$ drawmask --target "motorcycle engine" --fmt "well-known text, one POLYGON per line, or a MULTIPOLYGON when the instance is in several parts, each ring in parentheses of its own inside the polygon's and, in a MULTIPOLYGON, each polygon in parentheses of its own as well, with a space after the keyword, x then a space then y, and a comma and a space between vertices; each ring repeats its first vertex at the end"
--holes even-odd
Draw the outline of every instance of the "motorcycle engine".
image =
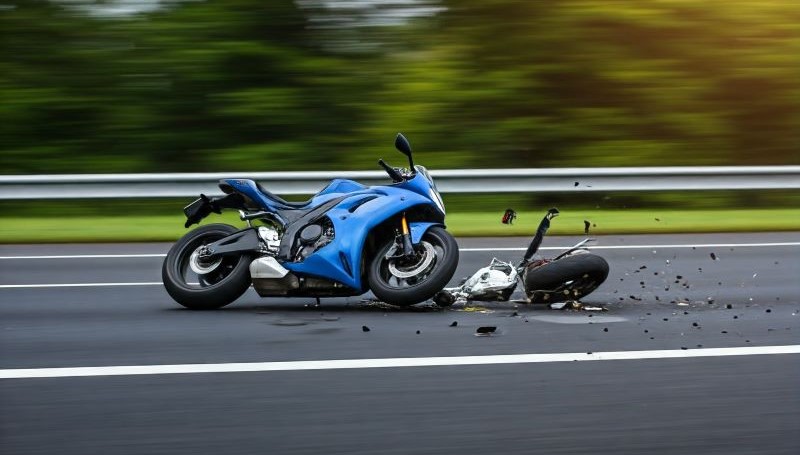
POLYGON ((308 225, 301 230, 298 237, 298 244, 294 256, 294 260, 298 262, 302 261, 316 251, 330 243, 334 239, 335 235, 333 224, 329 218, 324 217, 317 223, 308 225))
POLYGON ((266 253, 275 254, 279 251, 281 236, 278 230, 271 226, 259 226, 258 229, 258 234, 266 248, 266 253))

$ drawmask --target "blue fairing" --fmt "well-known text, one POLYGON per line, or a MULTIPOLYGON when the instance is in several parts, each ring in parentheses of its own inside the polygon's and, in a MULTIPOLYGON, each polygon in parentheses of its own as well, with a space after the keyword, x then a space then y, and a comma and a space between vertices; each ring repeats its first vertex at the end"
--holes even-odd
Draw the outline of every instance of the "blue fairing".
MULTIPOLYGON (((432 184, 419 172, 410 180, 391 185, 367 187, 350 180, 336 179, 311 199, 306 208, 315 207, 327 201, 345 196, 343 200, 325 213, 334 225, 335 236, 332 242, 318 250, 301 262, 280 261, 285 268, 299 275, 311 275, 337 281, 361 293, 367 290, 361 279, 362 271, 362 255, 366 240, 371 230, 388 219, 413 207, 431 206, 435 212, 439 210, 430 195, 432 184)), ((225 182, 260 205, 265 210, 276 211, 286 208, 277 206, 275 202, 259 190, 255 182, 243 179, 230 179, 225 182)), ((418 243, 430 226, 441 225, 436 219, 431 221, 408 223, 413 243, 418 243)))
MULTIPOLYGON (((361 260, 366 239, 372 229, 386 220, 413 207, 423 205, 435 205, 427 195, 430 185, 419 175, 413 179, 396 185, 371 187, 365 190, 355 192, 326 213, 334 224, 335 236, 333 241, 301 262, 291 262, 283 263, 284 267, 296 273, 319 276, 334 280, 361 292, 367 290, 361 279, 362 265, 361 260), (367 195, 375 198, 363 202, 367 195), (358 206, 353 212, 349 211, 353 206, 358 206)), ((413 243, 418 243, 429 227, 442 224, 437 222, 413 222, 409 225, 413 243)))

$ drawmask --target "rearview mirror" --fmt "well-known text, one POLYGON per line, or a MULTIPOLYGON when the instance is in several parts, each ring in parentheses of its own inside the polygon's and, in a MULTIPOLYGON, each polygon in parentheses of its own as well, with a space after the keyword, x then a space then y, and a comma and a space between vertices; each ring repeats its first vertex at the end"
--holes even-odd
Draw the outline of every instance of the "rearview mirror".
POLYGON ((396 137, 395 144, 396 149, 407 156, 411 156, 411 148, 410 144, 406 138, 401 134, 403 133, 398 133, 396 137))

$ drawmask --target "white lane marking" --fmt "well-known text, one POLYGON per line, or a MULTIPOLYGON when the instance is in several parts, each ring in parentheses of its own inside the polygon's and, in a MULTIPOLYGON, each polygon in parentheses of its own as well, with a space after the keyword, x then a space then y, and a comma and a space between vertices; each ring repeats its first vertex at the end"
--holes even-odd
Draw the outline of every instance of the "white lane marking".
POLYGON ((20 284, 0 285, 0 289, 23 288, 53 288, 76 287, 94 287, 117 286, 142 286, 163 285, 163 282, 119 282, 115 283, 75 283, 53 284, 20 284))
POLYGON ((563 353, 441 357, 356 359, 336 360, 294 361, 242 363, 152 365, 50 368, 6 369, 0 370, 0 379, 49 378, 100 376, 154 375, 169 374, 252 372, 384 368, 512 364, 543 363, 581 361, 626 360, 739 356, 785 354, 800 354, 800 345, 712 348, 685 350, 661 350, 563 353))
MULTIPOLYGON (((800 242, 776 242, 772 243, 727 243, 711 244, 637 245, 589 245, 588 248, 601 250, 606 249, 637 249, 682 248, 713 248, 736 247, 770 247, 793 246, 800 246, 800 242)), ((51 255, 29 256, 0 256, 0 260, 31 259, 97 259, 120 258, 161 258, 167 255, 163 253, 153 253, 151 254, 106 254, 84 255, 51 255)), ((518 251, 525 251, 528 247, 485 247, 483 248, 460 248, 459 251, 464 252, 518 251)), ((565 250, 571 248, 572 244, 567 246, 551 247, 541 247, 540 250, 565 250)))
POLYGON ((152 254, 101 254, 79 255, 51 255, 29 256, 0 256, 0 260, 27 259, 98 259, 121 258, 158 258, 167 256, 163 253, 154 253, 152 254))
MULTIPOLYGON (((587 245, 588 250, 635 249, 654 249, 687 248, 715 248, 738 247, 769 247, 792 246, 800 246, 800 242, 778 242, 774 243, 731 243, 709 244, 696 244, 652 245, 587 245)), ((462 252, 510 251, 524 251, 528 248, 463 248, 459 250, 462 252)), ((539 250, 565 250, 571 248, 571 245, 562 247, 540 247, 539 250)))

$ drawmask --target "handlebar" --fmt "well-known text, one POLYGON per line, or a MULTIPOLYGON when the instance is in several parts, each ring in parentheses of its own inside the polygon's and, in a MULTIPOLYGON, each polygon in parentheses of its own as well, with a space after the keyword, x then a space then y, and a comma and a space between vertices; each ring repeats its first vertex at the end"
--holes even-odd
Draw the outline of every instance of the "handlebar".
POLYGON ((394 182, 402 182, 404 179, 401 173, 387 164, 381 159, 378 159, 378 163, 387 173, 394 182))

